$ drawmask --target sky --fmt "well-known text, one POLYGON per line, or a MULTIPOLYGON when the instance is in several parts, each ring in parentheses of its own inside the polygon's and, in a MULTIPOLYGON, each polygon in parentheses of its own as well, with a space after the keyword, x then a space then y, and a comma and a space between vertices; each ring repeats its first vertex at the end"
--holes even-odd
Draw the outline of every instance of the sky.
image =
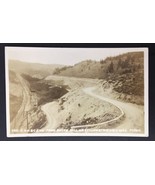
POLYGON ((16 60, 33 63, 52 64, 72 65, 73 65, 79 62, 90 59, 93 60, 100 61, 98 60, 104 59, 110 56, 114 56, 128 52, 137 51, 143 51, 143 48, 46 48, 28 47, 6 47, 5 49, 7 58, 9 59, 16 60))

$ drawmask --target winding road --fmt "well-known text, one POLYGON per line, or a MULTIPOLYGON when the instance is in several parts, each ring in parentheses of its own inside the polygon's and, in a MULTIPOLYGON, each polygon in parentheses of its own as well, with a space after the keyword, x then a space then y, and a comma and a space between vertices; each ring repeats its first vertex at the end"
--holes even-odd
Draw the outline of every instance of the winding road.
MULTIPOLYGON (((135 129, 139 130, 139 133, 143 133, 144 131, 144 113, 143 106, 140 106, 135 104, 124 102, 99 95, 94 92, 94 90, 97 88, 95 87, 89 87, 81 89, 84 93, 88 95, 101 100, 101 101, 105 101, 117 107, 120 111, 120 115, 112 120, 106 122, 119 121, 120 121, 121 124, 118 126, 117 125, 117 129, 126 129, 127 132, 131 132, 135 129), (124 117, 123 121, 122 119, 121 121, 121 117, 124 117)), ((54 107, 53 101, 52 103, 48 103, 43 106, 42 105, 42 109, 46 115, 48 120, 47 127, 46 125, 45 129, 55 129, 57 126, 57 122, 53 115, 51 115, 51 112, 53 111, 50 111, 52 107, 54 107)), ((86 125, 82 126, 74 126, 72 127, 79 128, 86 128, 86 125)), ((88 125, 89 128, 93 127, 98 125, 93 124, 95 125, 88 125)), ((99 123, 101 125, 106 123, 99 123)))
POLYGON ((57 128, 57 123, 55 118, 51 113, 51 108, 53 108, 54 104, 54 102, 50 102, 52 103, 48 103, 42 106, 41 108, 42 110, 45 114, 47 118, 47 123, 45 127, 43 128, 44 130, 53 129, 57 128))
MULTIPOLYGON (((123 116, 125 115, 125 119, 120 122, 122 122, 118 127, 117 125, 117 129, 125 129, 129 132, 133 131, 135 129, 139 130, 140 133, 143 133, 144 131, 144 115, 143 106, 139 106, 135 104, 124 102, 116 100, 106 97, 98 95, 93 91, 97 88, 93 87, 88 87, 90 88, 84 88, 83 91, 87 94, 93 97, 101 100, 104 101, 108 102, 117 107, 121 112, 120 116, 119 116, 113 120, 111 120, 111 122, 117 120, 118 120, 123 116)), ((85 126, 82 127, 86 127, 86 124, 85 126)), ((90 128, 92 126, 91 124, 90 128)), ((100 125, 102 124, 101 122, 100 125)))

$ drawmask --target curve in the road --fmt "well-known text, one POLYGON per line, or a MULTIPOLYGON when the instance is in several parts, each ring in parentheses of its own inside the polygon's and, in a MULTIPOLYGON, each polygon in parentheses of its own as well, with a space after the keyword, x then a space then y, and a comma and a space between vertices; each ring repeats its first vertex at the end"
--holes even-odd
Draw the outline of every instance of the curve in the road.
POLYGON ((48 103, 42 106, 41 108, 42 110, 45 114, 47 118, 47 122, 48 120, 46 127, 45 125, 44 130, 49 129, 55 129, 57 126, 56 120, 53 115, 52 115, 50 111, 50 107, 52 107, 52 104, 55 102, 50 102, 52 103, 48 103))
POLYGON ((93 92, 95 89, 95 87, 91 87, 87 88, 84 88, 83 91, 87 94, 95 98, 99 99, 103 101, 105 101, 111 104, 116 107, 120 110, 121 114, 115 118, 111 120, 100 123, 94 124, 81 125, 77 126, 73 126, 70 128, 75 129, 86 128, 90 128, 92 127, 104 125, 109 124, 115 123, 120 120, 122 119, 125 114, 122 108, 118 105, 117 105, 116 101, 113 100, 102 96, 98 95, 93 92))
MULTIPOLYGON (((72 126, 72 129, 89 128, 106 124, 111 124, 111 125, 121 121, 121 124, 117 125, 117 129, 124 129, 128 132, 133 132, 130 130, 135 129, 139 130, 141 132, 139 133, 144 133, 144 127, 145 129, 144 120, 144 106, 138 105, 131 103, 121 101, 98 95, 94 92, 95 88, 94 85, 96 84, 96 80, 94 83, 92 81, 92 86, 88 88, 84 88, 83 91, 87 94, 103 101, 107 101, 107 102, 112 104, 112 105, 117 107, 120 111, 120 115, 117 117, 111 120, 104 122, 96 124, 82 125, 76 126, 72 126), (122 121, 121 117, 122 119, 124 116, 125 114, 125 117, 122 121)), ((72 81, 72 78, 62 77, 60 78, 63 79, 71 81, 72 81)), ((77 82, 78 80, 83 81, 87 81, 85 80, 76 78, 77 82)), ((59 77, 55 76, 56 79, 61 77, 59 77)), ((49 125, 52 125, 52 122, 50 121, 51 124, 49 125)), ((51 116, 55 119, 53 115, 51 116)), ((56 124, 55 122, 54 120, 54 124, 56 124)))

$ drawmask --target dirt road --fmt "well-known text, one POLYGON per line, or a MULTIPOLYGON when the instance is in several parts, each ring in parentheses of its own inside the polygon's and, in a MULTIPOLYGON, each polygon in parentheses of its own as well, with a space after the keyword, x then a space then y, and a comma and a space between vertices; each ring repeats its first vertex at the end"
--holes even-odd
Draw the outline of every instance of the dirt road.
POLYGON ((122 113, 122 111, 123 111, 125 115, 125 118, 120 125, 120 126, 117 127, 117 129, 126 129, 128 133, 129 132, 135 131, 135 129, 141 133, 145 132, 144 131, 144 113, 143 106, 139 106, 131 103, 123 102, 109 98, 98 95, 94 92, 93 92, 95 89, 95 87, 91 87, 87 88, 84 88, 83 91, 87 94, 94 97, 104 101, 106 101, 114 105, 120 109, 122 113))
MULTIPOLYGON (((126 132, 133 133, 131 132, 135 132, 135 128, 139 134, 144 132, 144 108, 145 107, 134 104, 120 101, 106 97, 98 95, 94 92, 94 91, 96 87, 95 86, 97 82, 96 80, 90 80, 77 78, 67 77, 54 76, 50 76, 51 79, 56 80, 64 80, 67 85, 68 81, 70 83, 75 83, 78 85, 79 82, 81 87, 80 87, 82 91, 88 95, 96 98, 102 100, 100 101, 105 101, 110 103, 120 109, 121 114, 120 116, 124 114, 125 115, 125 119, 122 120, 120 125, 116 128, 119 129, 126 129, 126 132), (87 83, 85 87, 85 82, 88 82, 88 85, 87 83), (90 85, 92 86, 94 87, 90 87, 90 85), (89 88, 88 86, 89 83, 89 88)), ((48 103, 42 107, 42 110, 46 113, 49 124, 48 122, 46 129, 47 128, 53 129, 57 127, 56 118, 55 120, 54 115, 51 115, 50 110, 55 107, 53 103, 48 103)))
POLYGON ((54 106, 54 102, 50 102, 52 103, 48 103, 42 106, 41 108, 42 110, 45 114, 47 118, 47 122, 48 121, 46 125, 43 129, 46 130, 51 129, 55 129, 57 127, 57 123, 55 118, 54 117, 51 113, 52 111, 51 110, 54 106))

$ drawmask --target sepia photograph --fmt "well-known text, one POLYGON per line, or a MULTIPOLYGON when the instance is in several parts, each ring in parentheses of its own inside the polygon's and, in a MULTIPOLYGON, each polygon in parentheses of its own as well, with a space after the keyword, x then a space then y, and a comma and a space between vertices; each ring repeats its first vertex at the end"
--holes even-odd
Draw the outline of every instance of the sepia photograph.
POLYGON ((56 136, 122 136, 149 137, 148 128, 148 48, 84 48, 46 47, 5 47, 6 96, 7 130, 7 137, 56 136))

